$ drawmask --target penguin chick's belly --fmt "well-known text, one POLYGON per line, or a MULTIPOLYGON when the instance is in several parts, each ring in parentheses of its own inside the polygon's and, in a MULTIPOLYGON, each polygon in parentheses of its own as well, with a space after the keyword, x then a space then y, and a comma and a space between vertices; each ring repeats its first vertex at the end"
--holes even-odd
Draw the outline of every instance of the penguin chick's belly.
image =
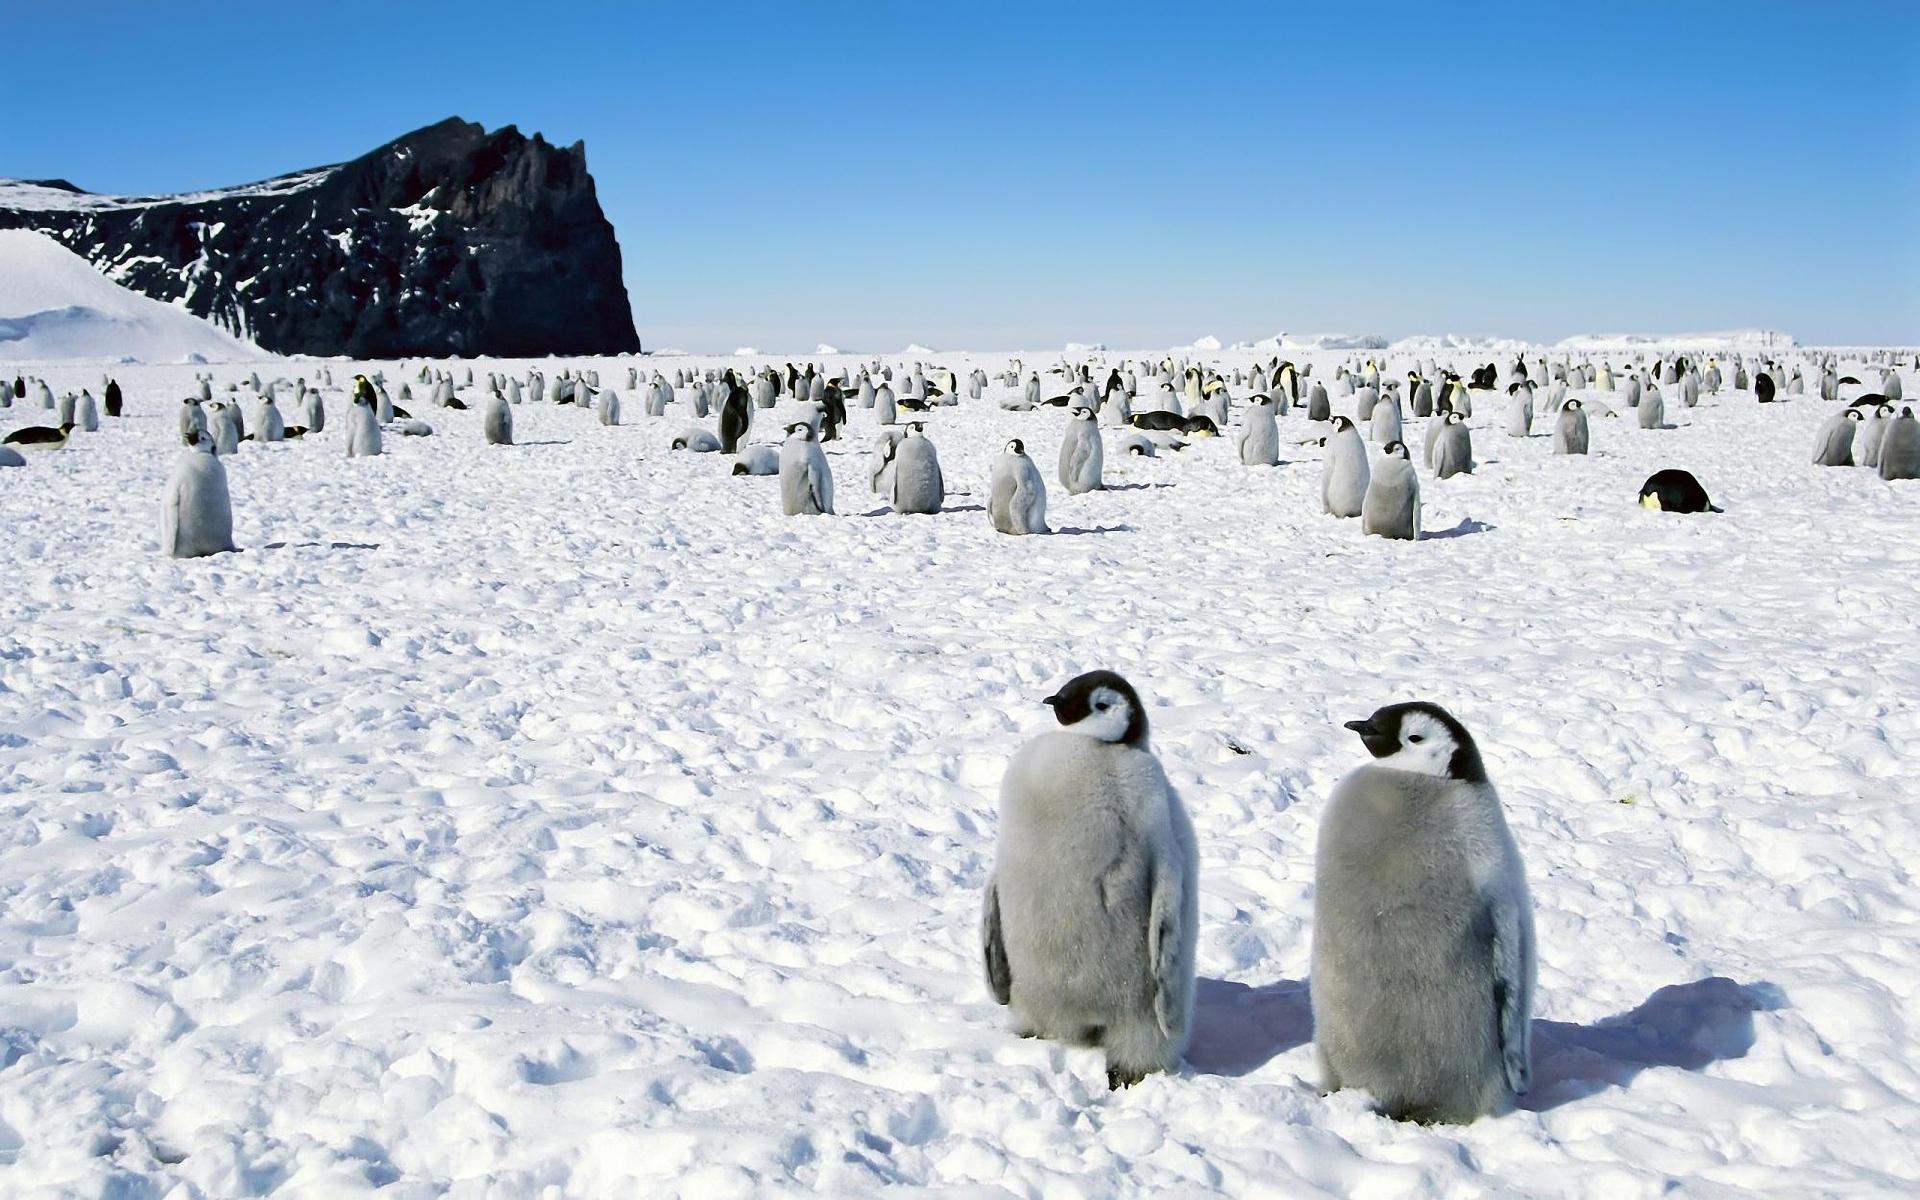
POLYGON ((1025 920, 1004 925, 1012 980, 1011 1005, 1040 1035, 1063 1041, 1099 1043, 1098 1031, 1123 1016, 1151 1010, 1152 991, 1145 937, 1147 881, 1143 871, 1117 870, 1101 878, 1067 877, 1068 872, 1035 864, 1046 883, 1015 902, 1025 920))

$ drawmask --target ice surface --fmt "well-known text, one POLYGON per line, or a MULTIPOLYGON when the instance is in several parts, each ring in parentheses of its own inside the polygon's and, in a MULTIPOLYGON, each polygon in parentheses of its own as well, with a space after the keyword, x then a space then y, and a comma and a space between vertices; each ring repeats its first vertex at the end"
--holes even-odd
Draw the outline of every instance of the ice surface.
MULTIPOLYGON (((1423 484, 1429 540, 1389 544, 1320 513, 1314 431, 1285 416, 1280 468, 1242 468, 1228 436, 1147 460, 1108 455, 1108 491, 1050 495, 1051 537, 1001 538, 980 511, 991 461, 1017 435, 1050 467, 1065 414, 1001 412, 1002 390, 924 415, 948 479, 947 513, 893 517, 864 488, 871 412, 827 448, 843 501, 837 518, 781 518, 776 482, 665 449, 686 408, 608 429, 574 407, 520 406, 514 448, 482 445, 480 411, 426 410, 437 436, 389 439, 383 458, 343 458, 344 392, 330 391, 328 432, 228 458, 241 554, 181 562, 157 554, 158 507, 189 367, 118 369, 130 415, 0 479, 0 1194, 164 1196, 871 1194, 915 1184, 958 1196, 1256 1195, 1427 1196, 1910 1195, 1920 1171, 1920 930, 1916 486, 1806 463, 1827 404, 1724 392, 1687 411, 1668 388, 1668 431, 1597 417, 1591 458, 1551 458, 1546 437, 1506 439, 1498 400, 1475 411, 1476 473, 1423 484), (1534 1091, 1520 1112, 1459 1128, 1395 1125, 1353 1093, 1318 1097, 1306 995, 1314 835, 1331 787, 1363 754, 1339 722, 1412 696, 1445 703, 1475 731, 1530 867, 1542 950, 1534 1091), (1186 1069, 1110 1095, 1097 1054, 1013 1037, 981 978, 975 931, 1004 763, 1050 716, 1039 701, 1069 675, 1100 665, 1125 672, 1150 704, 1156 748, 1194 817, 1202 855, 1199 1021, 1186 1069), (1637 485, 1665 465, 1692 469, 1727 512, 1707 519, 1639 510, 1637 485)), ((56 391, 101 382, 93 366, 42 369, 56 391)), ((277 362, 261 374, 317 380, 321 363, 277 362)), ((255 368, 214 367, 217 391, 255 368)), ((626 362, 599 362, 624 397, 626 362)), ((0 429, 45 418, 15 406, 0 429)))

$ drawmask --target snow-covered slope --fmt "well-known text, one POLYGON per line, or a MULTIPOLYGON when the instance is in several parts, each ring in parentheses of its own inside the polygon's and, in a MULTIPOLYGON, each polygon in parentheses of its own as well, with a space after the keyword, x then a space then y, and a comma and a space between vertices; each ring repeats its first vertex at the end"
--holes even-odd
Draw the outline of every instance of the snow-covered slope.
POLYGON ((98 273, 89 263, 44 234, 26 230, 0 230, 0 363, 80 359, 156 362, 255 360, 270 357, 255 346, 225 332, 189 312, 129 291, 98 273))
POLYGON ((1661 345, 1685 347, 1698 351, 1779 351, 1796 347, 1796 341, 1792 336, 1776 330, 1743 329, 1739 330, 1686 334, 1586 334, 1570 336, 1556 343, 1556 349, 1585 352, 1647 350, 1661 345))

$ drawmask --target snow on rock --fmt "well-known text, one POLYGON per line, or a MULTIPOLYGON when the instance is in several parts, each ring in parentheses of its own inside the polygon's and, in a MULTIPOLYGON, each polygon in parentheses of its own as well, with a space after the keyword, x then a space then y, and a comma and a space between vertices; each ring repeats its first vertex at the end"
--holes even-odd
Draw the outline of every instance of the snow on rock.
POLYGON ((161 363, 259 360, 272 356, 185 310, 130 291, 97 272, 93 266, 49 236, 29 230, 0 230, 0 360, 25 362, 82 359, 112 362, 135 360, 161 363))
MULTIPOLYGON (((846 498, 840 517, 781 518, 777 483, 665 448, 689 409, 602 428, 591 411, 530 401, 514 410, 515 448, 484 446, 480 410, 434 410, 435 438, 391 438, 381 458, 345 459, 340 421, 295 442, 244 445, 225 462, 242 553, 184 562, 158 554, 156 506, 177 449, 176 410, 192 367, 117 370, 129 413, 0 481, 0 1190, 18 1196, 826 1195, 1576 1197, 1911 1194, 1920 1121, 1920 805, 1920 656, 1912 652, 1920 486, 1806 462, 1829 405, 1722 391, 1655 431, 1595 416, 1592 457, 1554 458, 1548 437, 1506 438, 1500 403, 1475 409, 1475 473, 1422 484, 1427 540, 1390 544, 1321 513, 1314 430, 1282 416, 1283 466, 1241 467, 1230 435, 1144 459, 1108 453, 1109 490, 1048 496, 1055 537, 999 537, 980 510, 992 465, 1011 436, 1050 460, 1065 411, 1004 412, 1001 386, 932 417, 951 512, 895 519, 864 492, 874 414, 857 408, 826 454, 846 498), (1307 992, 1316 829, 1336 780, 1368 759, 1342 722, 1412 697, 1442 702, 1474 731, 1528 865, 1541 949, 1533 1087, 1517 1112, 1459 1127, 1394 1124, 1353 1091, 1319 1096, 1307 992), (1025 739, 1055 726, 1041 699, 1079 670, 1122 670, 1150 706, 1154 746, 1193 817, 1201 860, 1196 1034, 1181 1072, 1109 1093, 1098 1052, 1017 1038, 984 983, 977 932, 1004 767, 1025 739), (1674 464, 1697 473, 1725 515, 1691 518, 1637 507, 1640 481, 1674 464)), ((627 360, 475 361, 475 370, 620 372, 627 360)), ((42 369, 55 391, 99 384, 98 366, 42 369)), ((1008 358, 950 354, 942 365, 999 373, 1008 358)), ((1297 356, 1328 375, 1348 352, 1297 356)), ((252 370, 214 367, 216 394, 252 370)))

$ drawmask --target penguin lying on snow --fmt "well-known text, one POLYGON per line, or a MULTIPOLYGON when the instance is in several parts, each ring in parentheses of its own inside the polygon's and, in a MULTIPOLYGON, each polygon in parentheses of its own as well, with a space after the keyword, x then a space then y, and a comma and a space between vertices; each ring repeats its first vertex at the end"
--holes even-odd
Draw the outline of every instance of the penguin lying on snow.
POLYGON ((1706 492, 1693 475, 1685 470, 1668 468, 1657 472, 1648 478, 1639 491, 1640 506, 1657 511, 1680 513, 1719 513, 1724 511, 1712 505, 1706 492))
POLYGON ((1124 678, 1109 670, 1078 676, 1046 701, 1065 730, 1041 734, 1017 752, 1003 779, 995 863, 985 896, 982 937, 987 977, 995 999, 1012 1009, 1019 1033, 1103 1049, 1110 1088, 1130 1086, 1152 1072, 1176 1069, 1188 1037, 1193 1006, 1199 880, 1196 841, 1187 813, 1148 744, 1148 719, 1137 693, 1124 678))
POLYGON ((670 449, 701 453, 719 452, 723 449, 722 442, 710 432, 697 426, 690 426, 674 437, 670 443, 670 449))
POLYGON ((731 473, 735 476, 777 476, 779 469, 779 453, 777 448, 769 445, 756 445, 743 448, 736 457, 731 473))
POLYGON ((1365 1087, 1393 1119, 1463 1123, 1504 1109, 1530 1086, 1530 1020, 1536 973, 1533 914, 1522 861, 1474 740, 1454 716, 1430 703, 1402 703, 1380 709, 1365 720, 1347 722, 1377 761, 1358 767, 1338 785, 1322 820, 1317 846, 1310 988, 1323 1090, 1365 1087))
POLYGON ((77 427, 71 423, 56 428, 41 426, 30 426, 12 431, 0 440, 0 444, 11 445, 34 449, 58 449, 66 446, 70 433, 77 427))

